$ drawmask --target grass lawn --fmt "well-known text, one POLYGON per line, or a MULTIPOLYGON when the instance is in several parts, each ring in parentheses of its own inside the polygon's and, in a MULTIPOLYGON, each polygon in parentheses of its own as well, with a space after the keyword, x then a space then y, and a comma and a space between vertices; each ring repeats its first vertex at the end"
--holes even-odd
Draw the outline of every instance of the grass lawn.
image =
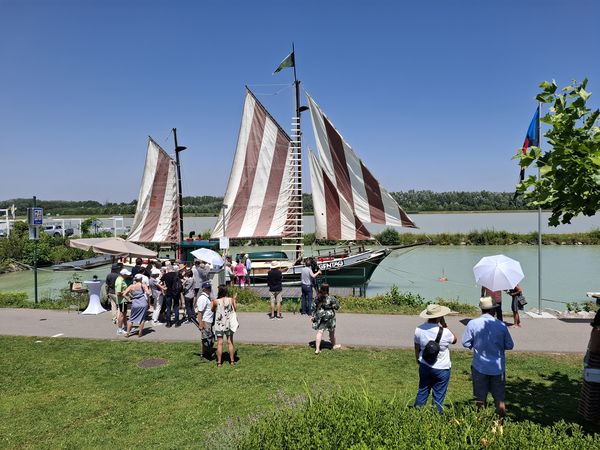
MULTIPOLYGON (((394 398, 401 403, 410 404, 414 401, 418 379, 413 351, 392 350, 346 349, 337 352, 325 351, 317 357, 309 347, 240 345, 238 349, 239 362, 236 368, 199 362, 197 344, 110 341, 64 339, 1 337, 2 361, 0 368, 0 448, 91 448, 130 448, 136 446, 169 448, 212 447, 205 438, 230 423, 228 419, 254 417, 287 403, 292 403, 309 390, 319 392, 352 388, 366 390, 375 398, 394 398), (145 358, 165 358, 170 362, 166 366, 142 369, 136 365, 145 358)), ((576 414, 581 378, 581 355, 538 355, 509 353, 507 368, 507 399, 509 416, 517 420, 526 419, 546 426, 561 419, 582 424, 589 433, 600 430, 585 424, 576 414)), ((452 353, 453 371, 446 403, 458 406, 471 401, 470 353, 459 351, 452 353)))

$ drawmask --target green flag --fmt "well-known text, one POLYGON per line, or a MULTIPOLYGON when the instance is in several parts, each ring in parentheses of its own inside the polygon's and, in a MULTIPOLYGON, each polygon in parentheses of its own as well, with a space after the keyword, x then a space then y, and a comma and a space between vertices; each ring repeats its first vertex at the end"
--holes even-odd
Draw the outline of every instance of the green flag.
POLYGON ((275 74, 285 68, 294 67, 295 67, 295 65, 294 52, 292 52, 284 59, 276 69, 274 72, 275 74))

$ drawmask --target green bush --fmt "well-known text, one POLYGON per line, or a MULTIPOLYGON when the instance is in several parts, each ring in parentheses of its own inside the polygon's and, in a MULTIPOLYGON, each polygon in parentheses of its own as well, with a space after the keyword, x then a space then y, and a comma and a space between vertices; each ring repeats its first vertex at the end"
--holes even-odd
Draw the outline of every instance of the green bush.
POLYGON ((219 430, 220 438, 210 439, 209 442, 226 442, 228 448, 249 449, 363 449, 389 448, 410 449, 416 448, 437 449, 459 448, 464 449, 551 449, 600 448, 600 436, 585 434, 579 425, 559 421, 548 427, 528 421, 519 422, 506 419, 502 427, 496 423, 492 408, 477 411, 469 406, 447 408, 445 414, 439 414, 431 408, 411 408, 392 399, 387 401, 373 399, 368 393, 343 392, 333 396, 315 396, 309 393, 304 401, 284 402, 273 412, 261 417, 255 417, 228 426, 228 436, 223 436, 223 430, 219 430))
POLYGON ((448 307, 453 311, 464 315, 468 315, 472 316, 474 315, 478 315, 480 312, 479 308, 475 306, 461 303, 457 300, 452 300, 437 298, 436 301, 437 304, 448 307))
POLYGON ((28 295, 24 292, 9 291, 7 292, 0 292, 0 307, 5 308, 20 308, 30 306, 31 304, 28 300, 28 295))
POLYGON ((252 289, 232 287, 230 289, 230 295, 237 295, 237 305, 253 305, 259 303, 264 303, 263 299, 256 293, 252 289))

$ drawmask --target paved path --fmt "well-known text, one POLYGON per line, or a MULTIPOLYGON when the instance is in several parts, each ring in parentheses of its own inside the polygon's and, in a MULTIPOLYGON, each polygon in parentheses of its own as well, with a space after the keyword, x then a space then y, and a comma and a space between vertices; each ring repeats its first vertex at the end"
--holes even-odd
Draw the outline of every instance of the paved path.
MULTIPOLYGON (((24 309, 0 309, 0 335, 106 339, 126 339, 116 335, 116 329, 111 320, 110 312, 94 316, 65 311, 24 309)), ((359 347, 412 348, 414 328, 424 321, 417 316, 383 315, 371 315, 340 313, 337 317, 337 340, 344 346, 359 347)), ((589 321, 576 323, 562 321, 555 319, 535 319, 524 316, 521 329, 510 329, 515 345, 515 351, 555 352, 559 353, 572 352, 585 353, 591 330, 589 321)), ((307 317, 289 313, 281 320, 271 320, 264 313, 238 313, 240 327, 235 336, 237 342, 267 344, 294 344, 305 345, 314 340, 315 334, 307 317)), ((200 341, 196 326, 183 324, 180 328, 148 325, 145 329, 147 333, 140 339, 133 337, 129 339, 148 341, 200 341)), ((464 317, 450 316, 447 320, 448 326, 460 340, 467 321, 464 317)))

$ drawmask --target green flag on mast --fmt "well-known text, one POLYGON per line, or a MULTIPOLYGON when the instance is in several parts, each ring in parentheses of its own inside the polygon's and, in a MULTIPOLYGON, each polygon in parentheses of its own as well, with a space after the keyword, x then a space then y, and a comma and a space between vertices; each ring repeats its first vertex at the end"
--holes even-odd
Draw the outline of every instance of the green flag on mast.
POLYGON ((273 73, 276 73, 280 71, 285 68, 294 67, 295 67, 295 65, 294 52, 292 51, 280 64, 273 73))

